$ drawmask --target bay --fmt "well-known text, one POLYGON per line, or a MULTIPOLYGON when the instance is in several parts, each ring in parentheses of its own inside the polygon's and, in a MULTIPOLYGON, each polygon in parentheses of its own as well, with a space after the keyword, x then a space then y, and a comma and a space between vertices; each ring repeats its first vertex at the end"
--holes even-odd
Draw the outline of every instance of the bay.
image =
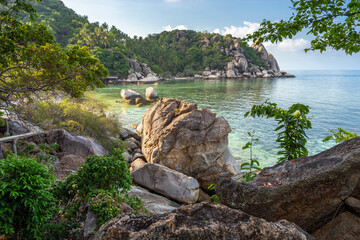
POLYGON ((154 87, 160 97, 170 97, 198 104, 198 108, 207 108, 217 113, 218 117, 224 117, 230 124, 232 131, 229 135, 229 145, 234 156, 241 162, 249 159, 249 151, 240 149, 249 139, 247 132, 255 130, 255 136, 260 139, 254 146, 254 155, 260 162, 262 167, 274 165, 278 159, 277 152, 276 133, 272 130, 276 129, 276 122, 272 119, 244 117, 245 112, 251 109, 252 105, 262 103, 267 99, 278 104, 280 108, 287 108, 295 103, 309 104, 313 128, 307 132, 309 138, 307 145, 310 156, 318 153, 334 145, 334 142, 323 143, 322 139, 329 134, 328 129, 335 130, 339 127, 349 131, 360 133, 360 71, 291 71, 297 78, 260 79, 250 79, 204 80, 200 79, 186 80, 173 80, 164 82, 157 85, 131 85, 111 86, 88 93, 109 105, 109 112, 116 114, 124 126, 128 127, 132 124, 141 124, 142 117, 150 106, 138 107, 116 102, 121 100, 120 93, 121 89, 132 89, 145 96, 145 89, 150 86, 154 87))

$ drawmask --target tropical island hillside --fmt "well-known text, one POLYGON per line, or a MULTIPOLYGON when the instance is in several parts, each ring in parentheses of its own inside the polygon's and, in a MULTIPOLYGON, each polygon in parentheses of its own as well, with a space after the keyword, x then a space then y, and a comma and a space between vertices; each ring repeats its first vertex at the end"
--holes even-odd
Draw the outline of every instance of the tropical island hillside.
MULTIPOLYGON (((87 46, 108 70, 111 77, 104 83, 116 83, 120 80, 139 81, 155 81, 165 77, 190 77, 219 78, 284 77, 293 77, 281 71, 276 60, 262 44, 250 46, 241 40, 230 35, 223 36, 219 34, 193 31, 189 30, 176 30, 149 35, 145 38, 136 36, 132 38, 114 26, 110 27, 107 23, 100 24, 99 22, 90 23, 87 17, 79 15, 71 9, 65 6, 61 0, 45 0, 34 4, 38 16, 37 21, 46 25, 54 35, 57 42, 64 47, 74 45, 87 46)), ((28 21, 24 14, 22 21, 28 21)))

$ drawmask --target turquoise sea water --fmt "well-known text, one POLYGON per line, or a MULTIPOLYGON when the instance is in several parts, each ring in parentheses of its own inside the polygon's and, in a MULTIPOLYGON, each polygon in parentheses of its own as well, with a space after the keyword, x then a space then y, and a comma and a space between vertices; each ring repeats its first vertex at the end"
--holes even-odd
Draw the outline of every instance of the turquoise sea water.
MULTIPOLYGON (((307 145, 310 155, 318 153, 334 145, 334 143, 323 143, 322 139, 329 134, 328 130, 340 127, 346 130, 360 133, 360 71, 290 71, 297 77, 286 79, 281 78, 277 79, 233 80, 175 80, 162 83, 154 87, 160 97, 171 97, 195 103, 201 108, 208 108, 217 113, 217 116, 223 116, 230 124, 232 131, 229 136, 229 142, 232 153, 240 162, 248 158, 250 152, 240 149, 249 139, 247 132, 255 130, 255 135, 261 140, 254 145, 254 155, 260 162, 262 166, 270 166, 277 162, 277 150, 276 135, 274 131, 276 124, 273 119, 262 119, 244 118, 244 113, 249 110, 253 104, 260 104, 267 99, 278 104, 281 108, 287 108, 294 103, 301 103, 311 106, 312 123, 313 128, 307 132, 309 137, 307 145)), ((151 85, 123 85, 121 86, 110 86, 91 93, 110 105, 109 111, 118 115, 119 119, 127 126, 131 124, 140 124, 143 115, 149 106, 141 107, 131 106, 124 103, 115 103, 121 99, 120 92, 122 88, 132 89, 145 96, 145 89, 151 85)))

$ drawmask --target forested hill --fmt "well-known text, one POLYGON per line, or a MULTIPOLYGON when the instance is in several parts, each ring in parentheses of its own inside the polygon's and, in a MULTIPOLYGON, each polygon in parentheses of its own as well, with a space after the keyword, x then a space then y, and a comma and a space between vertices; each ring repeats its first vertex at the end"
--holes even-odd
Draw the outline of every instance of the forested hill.
MULTIPOLYGON (((246 60, 249 66, 257 66, 263 69, 269 69, 270 67, 265 58, 260 58, 261 54, 245 44, 241 43, 239 39, 234 38, 230 35, 224 36, 212 33, 203 33, 190 30, 182 31, 175 30, 170 32, 165 31, 159 34, 153 34, 146 37, 136 37, 132 38, 115 27, 110 27, 105 23, 101 24, 98 22, 90 23, 86 16, 80 16, 71 9, 65 6, 61 0, 45 0, 33 4, 38 12, 38 17, 37 21, 47 25, 57 40, 62 46, 66 46, 70 44, 76 44, 89 47, 94 55, 100 59, 103 64, 107 67, 111 75, 116 75, 122 78, 127 78, 130 68, 128 59, 136 59, 147 64, 155 72, 163 76, 172 76, 176 75, 189 76, 202 73, 208 67, 211 69, 226 70, 229 62, 234 61, 234 57, 229 52, 234 44, 238 43, 241 54, 246 60)), ((28 21, 24 17, 23 21, 28 21)))

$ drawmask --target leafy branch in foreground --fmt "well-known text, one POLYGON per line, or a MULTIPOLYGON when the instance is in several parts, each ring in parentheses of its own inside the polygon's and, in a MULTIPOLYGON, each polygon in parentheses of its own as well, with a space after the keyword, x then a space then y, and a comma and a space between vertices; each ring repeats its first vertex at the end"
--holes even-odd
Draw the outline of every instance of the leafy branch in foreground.
POLYGON ((247 171, 247 173, 242 176, 243 180, 245 180, 245 182, 248 182, 254 179, 257 175, 253 170, 255 169, 256 170, 261 171, 260 164, 257 160, 253 159, 253 143, 259 141, 259 139, 257 138, 255 138, 255 131, 252 132, 254 133, 248 132, 248 134, 251 138, 250 142, 247 142, 242 148, 243 150, 248 149, 250 149, 250 161, 245 163, 241 164, 241 170, 247 171))
POLYGON ((343 128, 338 128, 338 131, 330 130, 328 131, 333 134, 326 137, 321 141, 326 142, 327 142, 331 140, 335 141, 337 143, 341 143, 345 141, 359 136, 357 133, 353 133, 342 129, 343 128))
POLYGON ((284 129, 277 134, 277 141, 279 144, 279 148, 283 149, 277 153, 281 156, 277 162, 280 162, 306 156, 308 155, 308 151, 305 146, 307 141, 306 139, 307 137, 305 130, 312 128, 311 122, 307 117, 310 107, 306 105, 300 104, 293 104, 288 110, 284 110, 279 107, 274 103, 267 101, 260 105, 254 105, 250 111, 246 112, 244 116, 246 117, 249 115, 253 117, 260 117, 273 118, 278 122, 278 127, 273 131, 278 131, 284 129))
POLYGON ((311 35, 315 36, 315 39, 311 41, 311 46, 304 50, 320 50, 320 52, 326 51, 326 47, 330 47, 336 50, 342 50, 349 54, 360 52, 360 33, 359 29, 360 21, 360 2, 357 0, 344 1, 346 0, 291 0, 293 12, 289 20, 283 20, 275 22, 264 20, 261 24, 261 28, 252 34, 247 36, 246 39, 260 42, 271 41, 272 43, 281 41, 286 38, 291 38, 304 29, 311 35))

